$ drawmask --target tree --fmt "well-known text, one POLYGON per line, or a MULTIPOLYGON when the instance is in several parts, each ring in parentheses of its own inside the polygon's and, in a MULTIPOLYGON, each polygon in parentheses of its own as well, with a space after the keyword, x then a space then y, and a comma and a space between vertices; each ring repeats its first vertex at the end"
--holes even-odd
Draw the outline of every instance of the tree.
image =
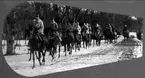
POLYGON ((6 55, 11 55, 16 54, 15 51, 15 44, 14 42, 16 38, 16 36, 18 33, 18 31, 23 31, 26 26, 25 27, 26 20, 31 19, 34 14, 34 10, 33 10, 34 8, 32 4, 28 2, 23 2, 25 3, 22 3, 13 8, 7 16, 5 20, 5 24, 4 22, 5 28, 4 26, 5 30, 3 31, 5 31, 7 43, 7 48, 6 55), (15 27, 18 26, 17 23, 18 25, 19 23, 19 27, 15 27))
POLYGON ((7 48, 6 55, 11 55, 15 54, 15 50, 14 47, 15 49, 14 38, 15 38, 13 33, 14 33, 12 28, 13 24, 13 22, 11 18, 9 17, 11 16, 7 16, 6 19, 7 19, 6 30, 7 30, 6 34, 7 44, 7 48))

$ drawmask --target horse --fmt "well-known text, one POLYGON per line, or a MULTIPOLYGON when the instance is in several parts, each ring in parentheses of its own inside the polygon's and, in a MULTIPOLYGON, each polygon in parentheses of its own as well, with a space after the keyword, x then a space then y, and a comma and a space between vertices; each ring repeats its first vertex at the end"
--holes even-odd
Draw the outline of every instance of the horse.
POLYGON ((125 30, 124 32, 123 30, 123 34, 124 40, 129 38, 129 30, 125 30))
POLYGON ((111 28, 112 27, 107 26, 105 30, 103 32, 106 42, 107 40, 107 45, 109 43, 113 43, 113 41, 112 41, 115 37, 114 33, 111 28))
POLYGON ((35 54, 39 62, 40 66, 42 65, 41 60, 41 53, 43 57, 42 63, 43 62, 45 62, 44 57, 44 53, 45 47, 43 43, 42 44, 42 40, 41 42, 39 38, 38 32, 37 32, 34 30, 30 35, 29 43, 30 49, 30 57, 29 62, 31 59, 31 53, 33 56, 33 63, 32 70, 35 66, 35 54), (37 55, 38 52, 38 57, 37 55))
POLYGON ((140 40, 142 40, 142 32, 140 31, 138 32, 137 33, 137 38, 140 40))
MULTIPOLYGON (((45 53, 44 54, 46 54, 46 51, 49 51, 52 58, 52 62, 53 61, 55 57, 54 56, 56 52, 57 54, 57 46, 60 45, 60 41, 57 35, 54 34, 54 30, 52 33, 50 29, 51 28, 45 28, 44 32, 47 39, 48 40, 46 44, 45 42, 46 50, 45 48, 45 53)), ((60 54, 59 55, 58 57, 60 57, 60 54)), ((60 49, 59 52, 60 53, 60 49)), ((44 56, 45 56, 46 55, 44 55, 44 56)))
MULTIPOLYGON (((102 28, 95 27, 93 32, 92 35, 92 39, 96 40, 96 45, 99 46, 100 46, 102 38, 103 38, 103 35, 102 28)), ((94 47, 94 42, 93 45, 94 47)))
POLYGON ((87 34, 87 32, 88 28, 84 27, 82 27, 82 36, 83 46, 83 48, 85 44, 87 49, 89 45, 89 44, 91 40, 91 38, 90 34, 87 34))
POLYGON ((63 31, 61 32, 62 36, 62 40, 61 42, 62 46, 64 46, 65 57, 67 54, 66 50, 67 51, 69 51, 69 54, 72 54, 72 51, 74 43, 74 35, 72 31, 73 31, 73 29, 71 25, 71 24, 68 23, 68 24, 63 25, 67 28, 62 28, 63 31))
POLYGON ((75 53, 77 49, 80 50, 81 44, 81 34, 78 34, 78 30, 74 30, 73 32, 74 36, 74 41, 75 45, 74 43, 75 49, 75 53))

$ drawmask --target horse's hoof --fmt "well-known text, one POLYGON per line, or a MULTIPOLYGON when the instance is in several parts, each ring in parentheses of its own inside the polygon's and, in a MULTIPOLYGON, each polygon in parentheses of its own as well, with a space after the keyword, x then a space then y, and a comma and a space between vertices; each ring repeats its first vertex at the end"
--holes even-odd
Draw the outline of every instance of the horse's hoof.
POLYGON ((42 60, 42 62, 45 62, 45 60, 42 60))
POLYGON ((35 66, 33 66, 32 68, 33 70, 35 66))
POLYGON ((43 63, 40 63, 40 67, 42 64, 43 63))
POLYGON ((71 53, 70 51, 69 55, 73 54, 71 53))
POLYGON ((32 59, 27 60, 30 61, 32 59))

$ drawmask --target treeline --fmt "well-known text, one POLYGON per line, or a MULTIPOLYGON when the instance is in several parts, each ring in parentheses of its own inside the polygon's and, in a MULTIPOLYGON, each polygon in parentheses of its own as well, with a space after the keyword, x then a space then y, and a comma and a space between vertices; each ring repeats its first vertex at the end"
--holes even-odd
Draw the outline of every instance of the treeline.
POLYGON ((27 29, 29 24, 30 24, 32 19, 37 15, 35 14, 39 14, 41 19, 45 22, 44 23, 45 28, 49 27, 50 21, 54 18, 56 22, 60 24, 64 22, 68 22, 72 23, 75 21, 81 22, 80 23, 81 27, 85 21, 86 22, 91 23, 92 27, 97 23, 99 23, 103 29, 105 25, 109 23, 114 25, 119 33, 120 32, 121 32, 125 24, 128 25, 129 29, 133 31, 136 31, 141 29, 143 25, 142 20, 143 22, 143 18, 139 17, 136 18, 139 20, 132 20, 130 16, 126 15, 111 13, 103 12, 95 10, 87 9, 80 8, 71 6, 67 6, 59 4, 48 3, 42 2, 32 2, 28 1, 30 2, 24 2, 20 4, 13 8, 9 14, 7 16, 5 20, 4 27, 4 34, 7 35, 7 26, 10 26, 12 30, 12 35, 15 35, 16 39, 22 39, 23 37, 24 28, 25 29, 27 29), (8 24, 10 25, 7 25, 8 24))

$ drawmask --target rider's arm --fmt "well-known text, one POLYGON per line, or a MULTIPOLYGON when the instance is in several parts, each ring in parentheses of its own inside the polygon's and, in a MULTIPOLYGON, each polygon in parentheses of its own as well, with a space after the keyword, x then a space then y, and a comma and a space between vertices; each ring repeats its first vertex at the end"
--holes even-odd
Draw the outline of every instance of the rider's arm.
POLYGON ((43 21, 40 21, 40 28, 42 29, 42 33, 44 30, 44 26, 43 21))

